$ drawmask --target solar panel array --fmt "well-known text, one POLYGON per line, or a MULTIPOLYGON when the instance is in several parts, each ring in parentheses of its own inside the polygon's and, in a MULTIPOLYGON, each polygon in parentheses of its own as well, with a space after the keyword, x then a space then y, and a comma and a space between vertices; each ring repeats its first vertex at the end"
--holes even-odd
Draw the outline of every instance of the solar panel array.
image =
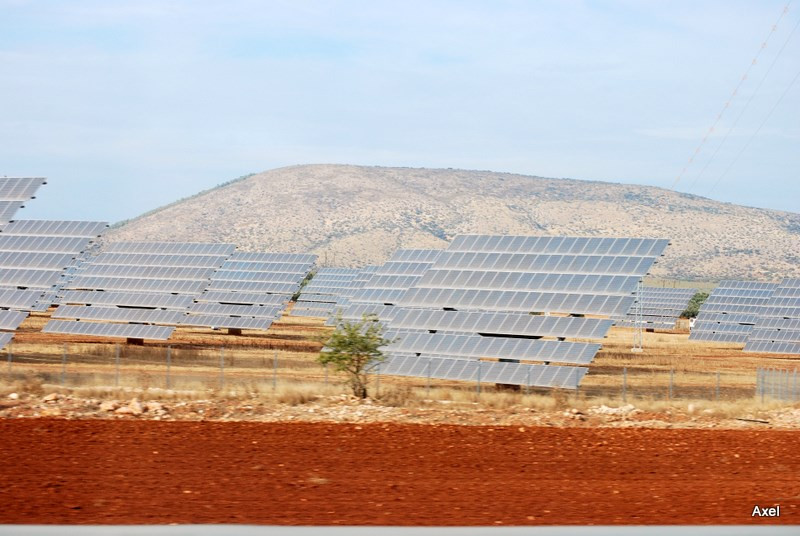
MULTIPOLYGON (((79 261, 95 240, 108 227, 105 222, 59 221, 44 220, 14 220, 0 228, 0 318, 1 329, 15 331, 31 311, 46 311, 53 302, 57 293, 66 281, 70 271, 79 261)), ((20 189, 20 195, 29 195, 34 186, 30 185, 20 189)))
MULTIPOLYGON (((642 287, 641 298, 642 328, 674 329, 679 317, 687 308, 691 299, 697 293, 697 289, 642 287)), ((637 327, 637 307, 639 299, 638 293, 636 301, 626 315, 612 317, 616 325, 626 327, 637 327)))
POLYGON ((189 307, 188 314, 180 325, 194 327, 226 328, 232 330, 251 329, 266 330, 279 318, 293 295, 299 291, 303 282, 312 270, 317 257, 309 254, 257 252, 242 252, 236 251, 225 260, 219 268, 212 273, 204 292, 196 298, 196 303, 189 307))
POLYGON ((46 183, 45 178, 0 178, 0 225, 3 225, 11 221, 18 210, 23 207, 25 202, 35 197, 35 195, 39 187, 46 183))
POLYGON ((194 298, 206 288, 215 269, 221 267, 236 248, 233 244, 181 243, 153 242, 117 242, 109 245, 105 251, 80 265, 70 280, 65 284, 60 306, 45 327, 44 332, 112 337, 165 340, 169 338, 176 326, 183 323, 187 313, 194 304, 194 298))
POLYGON ((748 338, 744 348, 744 352, 757 352, 791 354, 800 354, 800 279, 787 278, 782 281, 760 312, 760 316, 748 338))
POLYGON ((292 316, 322 317, 327 319, 336 309, 338 301, 352 290, 354 291, 363 284, 363 280, 357 279, 362 270, 355 268, 346 268, 324 267, 318 270, 308 284, 302 288, 297 301, 292 310, 292 316))
POLYGON ((587 368, 550 364, 583 365, 590 363, 601 345, 586 340, 603 338, 613 323, 610 319, 587 318, 582 315, 624 315, 631 308, 638 283, 669 244, 665 239, 650 239, 464 235, 457 237, 446 251, 400 252, 389 262, 382 266, 347 308, 344 319, 355 320, 366 314, 376 314, 386 328, 386 336, 394 341, 385 347, 386 360, 381 373, 449 379, 476 379, 480 373, 485 381, 535 387, 577 388, 587 368))
POLYGON ((724 280, 715 288, 701 307, 688 340, 714 342, 741 343, 745 342, 764 313, 769 302, 778 285, 774 283, 730 280, 724 280))

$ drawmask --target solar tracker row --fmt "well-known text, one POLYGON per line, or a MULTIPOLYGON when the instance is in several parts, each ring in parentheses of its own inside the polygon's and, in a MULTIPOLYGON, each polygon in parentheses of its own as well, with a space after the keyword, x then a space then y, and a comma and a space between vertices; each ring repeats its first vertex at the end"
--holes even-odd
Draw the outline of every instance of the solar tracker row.
POLYGON ((5 177, 0 179, 0 200, 7 201, 26 201, 34 197, 39 187, 47 183, 45 178, 35 177, 5 177))
POLYGON ((186 312, 175 310, 151 309, 141 309, 124 307, 100 306, 92 306, 92 307, 70 305, 61 306, 53 313, 52 318, 59 319, 68 319, 139 323, 177 325, 186 316, 186 312))
POLYGON ((14 333, 0 333, 0 349, 2 349, 6 347, 12 340, 13 339, 14 333))
POLYGON ((71 253, 47 253, 25 252, 4 252, 0 254, 0 268, 16 268, 39 269, 62 270, 71 264, 75 259, 75 254, 71 253))
POLYGON ((528 253, 547 254, 597 255, 613 255, 657 257, 662 255, 669 244, 669 240, 665 239, 579 237, 517 236, 488 235, 460 235, 454 238, 447 251, 528 253))
POLYGON ((138 266, 171 267, 193 267, 218 268, 227 258, 223 255, 183 255, 161 254, 133 253, 116 253, 104 252, 91 259, 91 264, 95 266, 104 264, 121 266, 122 265, 138 266))
POLYGON ((689 339, 693 341, 724 342, 745 342, 754 325, 763 314, 772 294, 777 288, 778 284, 750 281, 724 280, 715 288, 701 307, 689 339))
POLYGON ((16 331, 21 323, 28 317, 28 313, 20 311, 0 310, 0 330, 16 331))
POLYGON ((294 283, 276 283, 260 282, 240 281, 214 280, 213 277, 207 289, 211 291, 229 291, 255 293, 283 294, 289 296, 293 295, 300 287, 300 282, 294 283))
POLYGON ((786 278, 776 288, 772 296, 760 312, 760 317, 749 337, 744 348, 744 352, 759 352, 785 354, 800 354, 800 279, 792 278, 786 278))
POLYGON ((104 222, 77 221, 38 220, 15 220, 4 226, 0 232, 12 235, 23 235, 65 237, 75 237, 92 238, 99 237, 109 226, 104 222))
POLYGON ((61 303, 66 304, 89 305, 107 305, 116 306, 161 308, 185 310, 193 301, 193 297, 189 295, 180 295, 153 293, 119 292, 87 291, 68 291, 63 292, 61 303))
POLYGON ((76 275, 63 288, 70 290, 130 291, 132 292, 180 294, 195 295, 203 291, 207 287, 208 281, 200 281, 172 279, 145 279, 133 278, 99 277, 76 275))
POLYGON ((587 294, 532 292, 472 290, 412 288, 399 299, 397 304, 403 306, 437 308, 448 307, 454 309, 496 311, 584 314, 604 315, 608 316, 627 312, 634 300, 634 296, 591 295, 587 294))
POLYGON ((184 318, 181 323, 182 326, 197 327, 225 328, 228 329, 244 329, 267 330, 271 325, 274 319, 270 318, 235 317, 222 315, 189 315, 184 318))
MULTIPOLYGON (((273 271, 252 271, 219 269, 213 275, 211 280, 220 281, 245 281, 272 283, 286 283, 286 282, 298 284, 304 279, 308 271, 308 267, 303 267, 296 270, 287 272, 276 269, 273 271)), ((301 266, 299 265, 286 265, 289 266, 301 266)))
POLYGON ((61 270, 42 270, 28 269, 6 268, 0 268, 0 283, 5 287, 18 287, 48 289, 54 286, 59 280, 61 276, 61 270))
POLYGON ((549 255, 531 254, 454 252, 446 251, 437 260, 434 267, 438 269, 533 272, 544 273, 612 275, 634 275, 647 274, 656 260, 652 257, 591 256, 549 255))
POLYGON ((477 382, 495 383, 533 387, 576 389, 588 369, 583 367, 521 364, 519 363, 472 361, 456 359, 419 357, 415 356, 391 356, 381 364, 378 370, 382 374, 477 382))
POLYGON ((28 252, 51 253, 67 253, 74 254, 83 250, 89 245, 90 239, 81 237, 37 236, 19 235, 21 236, 0 233, 0 252, 28 252))
POLYGON ((196 301, 203 302, 226 304, 265 305, 284 305, 288 303, 290 296, 278 294, 250 293, 225 291, 207 291, 196 297, 196 301))
POLYGON ((390 328, 386 333, 387 338, 395 341, 385 347, 387 352, 394 353, 435 355, 465 359, 493 358, 578 364, 589 364, 600 349, 600 344, 579 343, 518 338, 492 337, 484 337, 476 335, 428 333, 422 332, 397 332, 390 328))
POLYGON ((40 290, 28 290, 6 289, 0 289, 0 307, 4 308, 26 310, 31 310, 44 293, 40 290))
POLYGON ((103 323, 78 321, 50 320, 42 330, 46 333, 68 334, 117 338, 134 338, 156 340, 167 340, 174 331, 174 327, 138 324, 103 323))
POLYGON ((116 278, 166 279, 208 281, 214 272, 214 267, 208 267, 146 266, 124 265, 95 264, 91 263, 80 270, 80 276, 112 276, 116 278))
POLYGON ((391 328, 398 328, 501 335, 512 335, 531 337, 558 337, 588 339, 602 339, 610 328, 613 321, 606 319, 599 319, 534 315, 513 313, 491 313, 464 311, 452 311, 397 308, 391 318, 391 328))
POLYGON ((238 316, 242 316, 268 318, 274 318, 278 317, 283 309, 283 303, 279 306, 243 305, 227 304, 203 302, 199 302, 191 305, 188 310, 189 314, 194 314, 238 316))
POLYGON ((425 274, 417 284, 418 287, 440 288, 455 288, 489 290, 507 290, 561 292, 577 292, 599 294, 629 295, 636 290, 640 278, 636 276, 618 276, 583 274, 550 274, 538 273, 432 269, 425 274))
POLYGON ((389 262, 408 262, 413 263, 418 262, 431 263, 435 261, 444 250, 424 249, 399 249, 390 257, 389 262))

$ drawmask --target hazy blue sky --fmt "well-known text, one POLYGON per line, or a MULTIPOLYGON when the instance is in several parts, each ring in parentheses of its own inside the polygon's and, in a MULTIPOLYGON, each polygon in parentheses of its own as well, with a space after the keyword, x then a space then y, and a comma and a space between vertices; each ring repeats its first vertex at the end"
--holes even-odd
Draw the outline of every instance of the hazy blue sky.
POLYGON ((671 187, 768 37, 769 41, 697 158, 678 183, 677 189, 736 203, 800 212, 800 28, 800 2, 793 2, 773 33, 769 33, 789 0, 616 2, 575 1, 309 2, 297 1, 46 1, 0 0, 0 175, 41 175, 51 179, 20 217, 120 220, 244 174, 292 164, 326 163, 479 169, 646 184, 671 187))

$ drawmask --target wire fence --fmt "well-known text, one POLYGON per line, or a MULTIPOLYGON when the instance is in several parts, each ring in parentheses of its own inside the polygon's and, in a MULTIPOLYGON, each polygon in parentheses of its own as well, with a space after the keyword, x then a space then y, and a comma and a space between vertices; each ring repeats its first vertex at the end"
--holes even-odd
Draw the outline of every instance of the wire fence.
POLYGON ((798 376, 796 367, 794 370, 770 368, 758 368, 757 373, 757 386, 756 388, 757 396, 763 401, 768 398, 773 400, 777 400, 794 403, 800 401, 800 384, 798 384, 798 376))
MULTIPOLYGON (((10 381, 34 380, 67 388, 78 387, 157 389, 181 391, 269 392, 290 384, 314 384, 323 387, 344 382, 345 377, 317 361, 315 353, 289 352, 261 349, 226 348, 117 345, 66 345, 60 347, 18 348, 8 346, 4 373, 0 377, 10 381)), ((588 399, 608 399, 625 403, 641 400, 701 400, 712 401, 761 400, 800 401, 800 391, 796 371, 758 369, 757 373, 722 371, 699 371, 653 366, 599 366, 592 366, 578 390, 566 390, 567 394, 588 399)), ((471 390, 478 394, 493 391, 551 394, 553 390, 526 386, 499 385, 483 381, 459 381, 420 377, 399 377, 382 375, 379 368, 371 373, 371 392, 397 384, 418 388, 430 393, 432 389, 448 389, 471 390)))

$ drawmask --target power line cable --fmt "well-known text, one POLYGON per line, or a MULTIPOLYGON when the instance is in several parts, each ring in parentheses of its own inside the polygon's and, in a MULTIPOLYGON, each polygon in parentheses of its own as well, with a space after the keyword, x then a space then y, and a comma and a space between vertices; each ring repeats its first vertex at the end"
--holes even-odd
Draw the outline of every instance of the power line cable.
POLYGON ((749 98, 731 126, 726 133, 721 142, 717 146, 713 153, 700 172, 695 178, 688 190, 692 190, 699 180, 703 175, 719 151, 733 131, 764 83, 779 58, 787 46, 800 24, 800 18, 798 20, 781 47, 756 88, 749 98))
POLYGON ((735 157, 731 163, 719 177, 712 187, 709 190, 707 195, 710 195, 735 164, 749 146, 769 119, 772 114, 786 96, 800 76, 800 72, 799 70, 792 80, 781 95, 777 102, 773 106, 757 129, 735 157))
POLYGON ((777 30, 779 24, 786 15, 793 0, 790 0, 784 7, 778 19, 772 27, 767 37, 762 43, 756 55, 741 78, 712 125, 708 130, 698 146, 690 157, 688 161, 676 178, 671 187, 674 190, 677 185, 685 174, 689 167, 700 152, 710 136, 714 131, 724 114, 730 106, 733 100, 737 95, 740 88, 747 78, 752 69, 757 63, 759 57, 767 45, 771 37, 777 30))

